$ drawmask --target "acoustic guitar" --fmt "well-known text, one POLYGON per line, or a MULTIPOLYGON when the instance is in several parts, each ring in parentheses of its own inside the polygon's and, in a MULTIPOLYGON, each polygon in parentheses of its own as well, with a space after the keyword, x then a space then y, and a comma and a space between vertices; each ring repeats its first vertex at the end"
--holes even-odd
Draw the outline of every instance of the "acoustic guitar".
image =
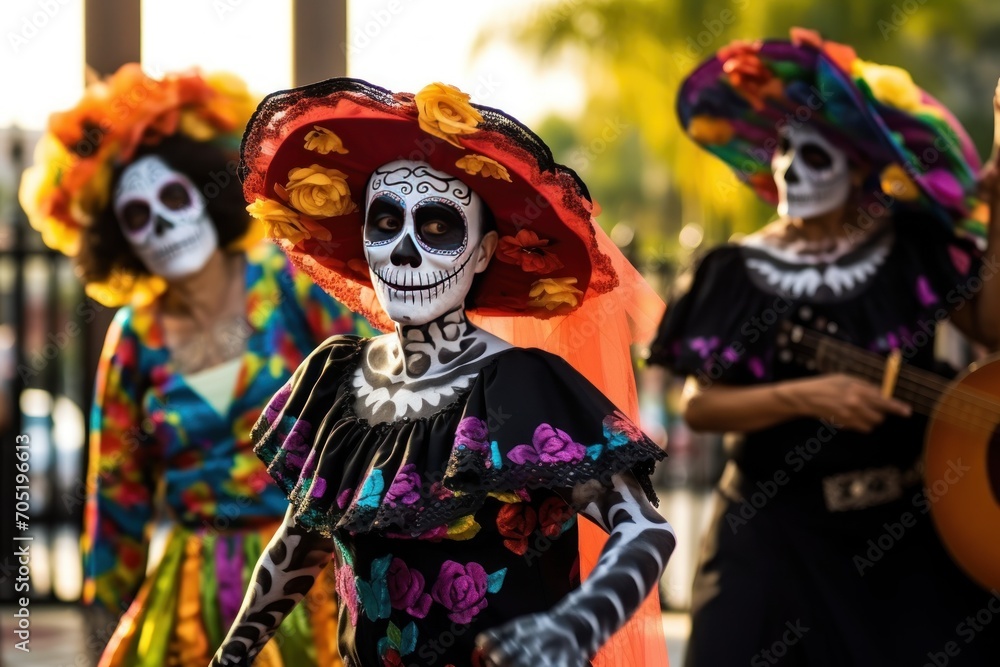
MULTIPOLYGON (((954 380, 910 366, 904 361, 898 365, 892 396, 909 404, 915 412, 929 417, 923 456, 925 488, 935 526, 952 557, 972 578, 988 589, 1000 589, 1000 354, 970 365, 954 380)), ((891 374, 893 364, 883 356, 835 338, 836 325, 819 320, 808 327, 786 320, 778 336, 779 359, 786 362, 793 360, 812 370, 823 373, 842 373, 865 379, 881 386, 888 370, 891 374)))

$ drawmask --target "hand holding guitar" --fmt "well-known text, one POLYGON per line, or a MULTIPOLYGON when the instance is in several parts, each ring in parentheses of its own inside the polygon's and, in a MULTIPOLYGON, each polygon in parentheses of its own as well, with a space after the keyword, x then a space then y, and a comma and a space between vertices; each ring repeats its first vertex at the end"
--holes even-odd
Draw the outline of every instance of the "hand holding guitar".
POLYGON ((876 385, 865 380, 842 373, 830 373, 804 379, 777 384, 776 389, 784 399, 795 405, 800 416, 829 420, 846 429, 867 433, 883 422, 887 415, 909 417, 912 411, 909 405, 897 399, 884 397, 876 385))

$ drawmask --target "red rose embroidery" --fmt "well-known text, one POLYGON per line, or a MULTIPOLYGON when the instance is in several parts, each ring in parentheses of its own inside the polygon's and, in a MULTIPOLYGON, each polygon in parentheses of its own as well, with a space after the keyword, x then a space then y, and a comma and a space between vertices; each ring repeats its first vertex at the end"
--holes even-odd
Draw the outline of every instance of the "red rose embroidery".
POLYGON ((528 539, 537 526, 537 515, 533 508, 525 503, 510 503, 504 505, 498 514, 497 519, 498 532, 505 538, 504 545, 515 554, 523 556, 528 548, 528 539))
POLYGON ((558 269, 563 268, 563 264, 556 255, 546 248, 551 241, 539 238, 535 232, 523 228, 514 236, 505 236, 500 239, 496 256, 503 262, 520 265, 522 270, 533 273, 546 274, 558 269))
POLYGON ((542 504, 538 512, 542 533, 549 538, 554 538, 559 536, 563 532, 565 524, 574 518, 574 512, 566 502, 561 498, 556 495, 545 500, 542 504))

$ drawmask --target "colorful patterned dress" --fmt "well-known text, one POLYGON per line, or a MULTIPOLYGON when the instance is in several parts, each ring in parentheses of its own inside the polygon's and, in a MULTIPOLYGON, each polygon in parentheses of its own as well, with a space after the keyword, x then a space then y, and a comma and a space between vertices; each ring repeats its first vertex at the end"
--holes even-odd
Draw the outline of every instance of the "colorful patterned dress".
POLYGON ((373 424, 356 415, 350 381, 368 341, 351 336, 333 337, 311 355, 270 403, 253 431, 257 452, 288 497, 300 523, 335 539, 340 649, 347 666, 470 665, 477 634, 523 615, 548 611, 580 583, 576 514, 563 498, 566 490, 591 479, 607 484, 613 474, 631 469, 651 500, 655 500, 648 476, 664 453, 563 359, 536 349, 511 348, 494 356, 454 401, 428 417, 373 424))
MULTIPOLYGON (((342 307, 287 263, 285 256, 272 245, 260 245, 248 253, 245 266, 246 318, 230 332, 246 340, 230 403, 220 414, 218 401, 208 400, 180 374, 166 345, 155 307, 121 308, 109 330, 99 369, 92 416, 91 449, 84 542, 85 584, 84 601, 104 607, 114 615, 126 612, 103 656, 102 666, 207 665, 239 610, 254 564, 287 510, 287 501, 252 451, 249 432, 270 398, 284 385, 300 362, 328 335, 348 332, 367 336, 375 333, 364 320, 342 307), (172 525, 163 556, 153 573, 146 577, 149 537, 158 519, 172 525)), ((323 578, 258 660, 257 665, 337 665, 331 567, 328 578, 323 578)))

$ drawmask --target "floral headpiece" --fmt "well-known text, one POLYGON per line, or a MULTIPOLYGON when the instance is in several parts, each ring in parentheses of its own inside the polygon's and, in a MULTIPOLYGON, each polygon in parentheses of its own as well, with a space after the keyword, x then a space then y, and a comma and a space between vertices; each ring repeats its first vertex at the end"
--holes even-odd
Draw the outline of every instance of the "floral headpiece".
POLYGON ((482 198, 494 215, 500 239, 495 259, 483 274, 475 295, 475 311, 486 314, 520 314, 541 317, 568 313, 590 296, 609 292, 618 282, 607 255, 598 249, 593 221, 594 207, 582 182, 572 170, 555 163, 547 146, 522 124, 500 111, 471 103, 469 96, 453 86, 434 82, 415 94, 394 93, 359 80, 341 78, 267 96, 250 122, 243 144, 241 170, 249 212, 265 223, 269 236, 277 240, 292 259, 335 297, 386 330, 393 326, 374 297, 364 253, 360 200, 370 176, 379 166, 402 158, 426 163, 464 182, 482 198))
POLYGON ((677 109, 683 128, 697 143, 726 162, 765 202, 777 203, 777 193, 770 164, 783 125, 811 122, 850 155, 860 158, 873 167, 870 186, 872 209, 878 201, 926 211, 958 234, 980 238, 986 233, 982 223, 968 218, 978 203, 974 195, 980 160, 964 128, 943 105, 915 84, 906 69, 861 60, 850 46, 825 40, 814 31, 793 27, 790 40, 735 41, 700 66, 682 83, 677 109))
MULTIPOLYGON (((72 258, 79 254, 82 232, 109 203, 112 173, 116 167, 127 164, 140 146, 155 144, 165 138, 179 133, 198 141, 214 141, 235 151, 257 100, 248 90, 244 82, 232 74, 220 73, 204 76, 196 71, 168 74, 158 80, 147 75, 137 63, 129 63, 107 78, 89 85, 75 108, 52 115, 35 151, 34 164, 23 173, 18 197, 32 227, 39 231, 45 244, 72 258)), ((148 301, 162 290, 162 281, 153 277, 117 276, 115 284, 87 285, 88 293, 106 305, 120 305, 135 297, 148 301)))

